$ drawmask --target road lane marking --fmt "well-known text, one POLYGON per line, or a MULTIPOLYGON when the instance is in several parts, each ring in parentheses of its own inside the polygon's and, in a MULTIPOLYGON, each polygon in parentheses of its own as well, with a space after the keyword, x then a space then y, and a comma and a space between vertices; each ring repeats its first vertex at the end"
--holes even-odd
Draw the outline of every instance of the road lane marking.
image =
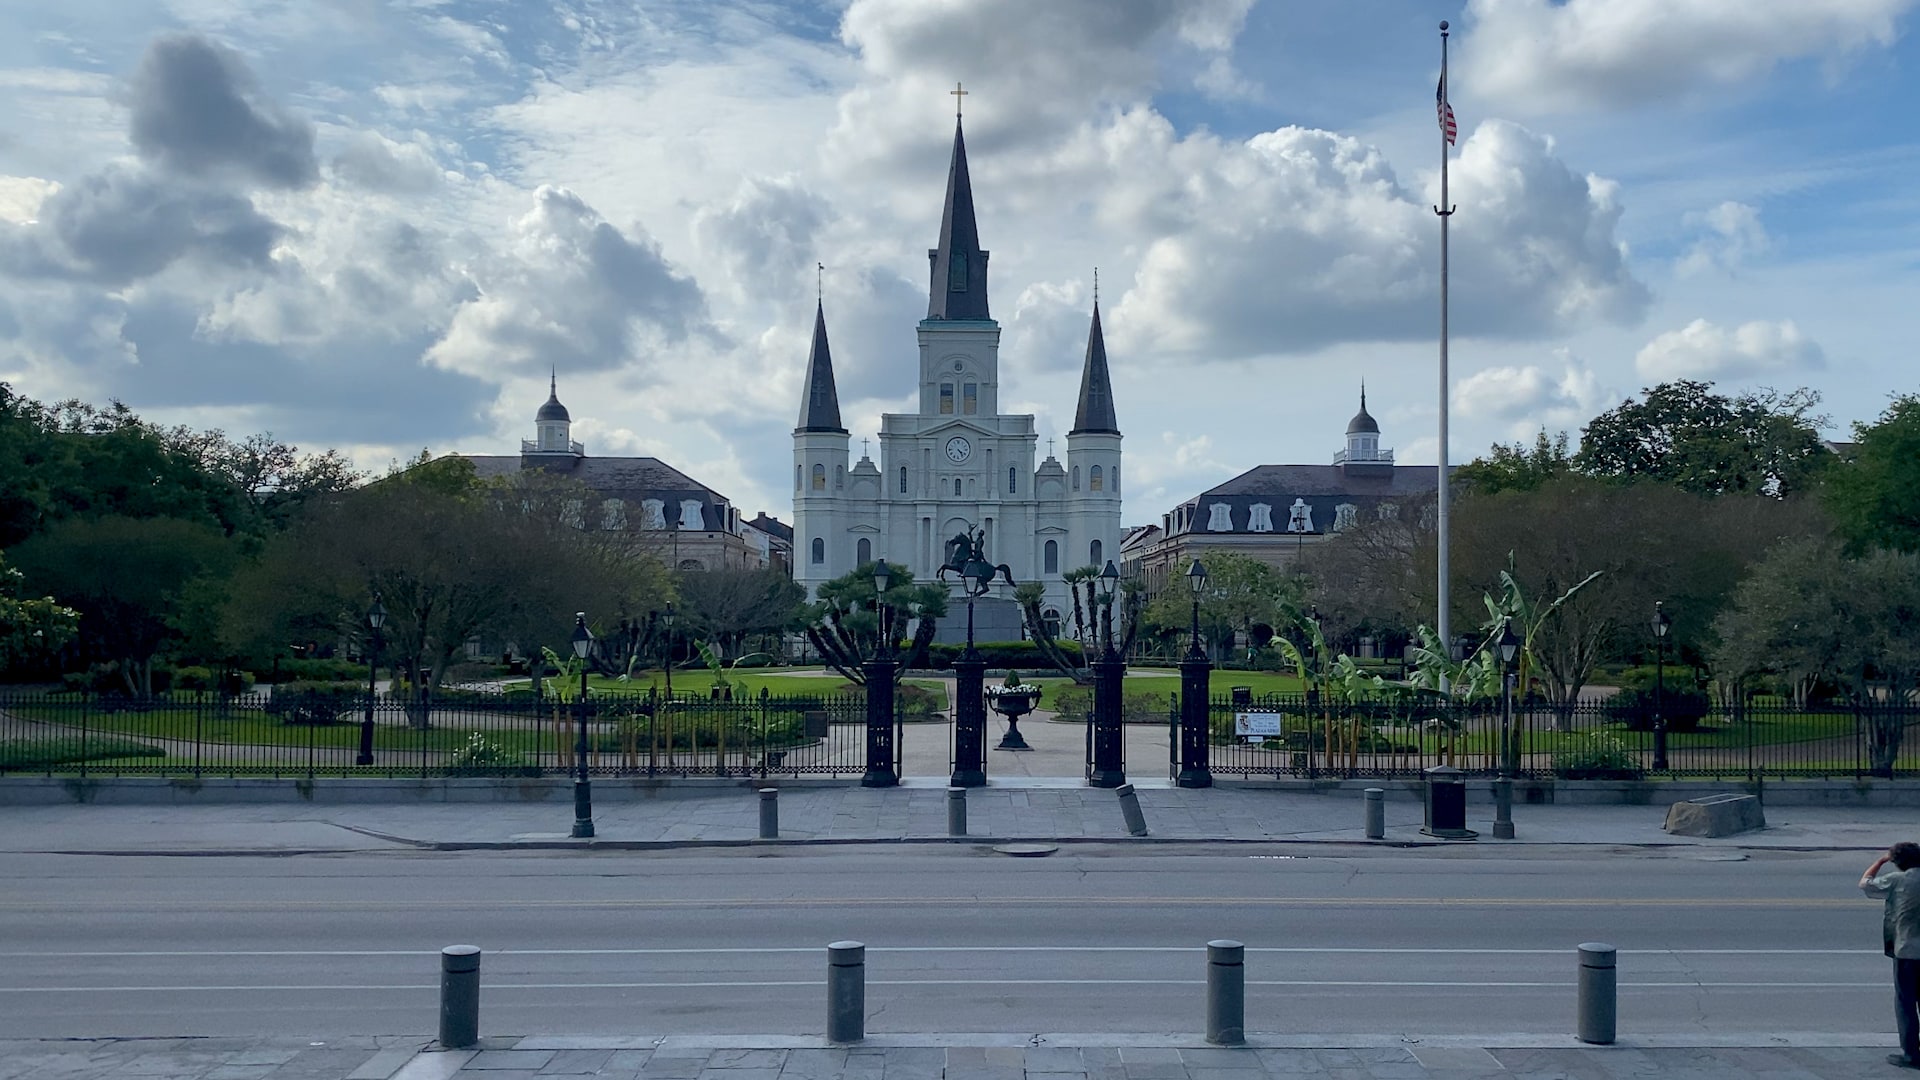
MULTIPOLYGON (((50 958, 317 957, 415 957, 437 955, 438 949, 402 950, 151 950, 129 951, 0 951, 0 958, 50 958)), ((770 946, 762 947, 575 949, 501 948, 485 949, 486 956, 636 956, 810 954, 820 953, 822 946, 770 946)), ((1197 954, 1205 951, 1205 946, 867 946, 868 953, 1168 953, 1197 954)), ((1274 954, 1402 955, 1565 955, 1567 948, 1369 947, 1247 947, 1246 952, 1274 954)), ((1616 949, 1619 955, 1676 956, 1883 956, 1882 950, 1856 949, 1655 949, 1616 949)))
MULTIPOLYGON (((50 993, 319 992, 437 992, 438 984, 323 984, 319 985, 197 985, 61 987, 0 987, 0 994, 50 993)), ((769 980, 739 981, 711 980, 705 981, 589 982, 535 983, 487 982, 485 991, 599 989, 778 988, 822 987, 826 980, 769 980)), ((1341 988, 1346 987, 1524 989, 1576 989, 1569 981, 1384 980, 1246 980, 1247 987, 1341 988)), ((1181 979, 990 979, 868 980, 868 986, 992 986, 1204 986, 1205 980, 1181 979)), ((1813 989, 1843 989, 1884 990, 1884 982, 1681 981, 1677 982, 1619 982, 1621 989, 1751 989, 1781 991, 1813 989)))
POLYGON ((507 909, 707 910, 732 908, 929 907, 1029 906, 1042 907, 1149 907, 1153 906, 1368 907, 1670 907, 1732 909, 1864 908, 1859 898, 1749 898, 1703 897, 1676 898, 1265 897, 976 897, 919 897, 494 900, 459 897, 439 900, 131 901, 93 900, 0 901, 0 911, 44 912, 101 911, 275 912, 292 910, 369 912, 376 911, 507 909))

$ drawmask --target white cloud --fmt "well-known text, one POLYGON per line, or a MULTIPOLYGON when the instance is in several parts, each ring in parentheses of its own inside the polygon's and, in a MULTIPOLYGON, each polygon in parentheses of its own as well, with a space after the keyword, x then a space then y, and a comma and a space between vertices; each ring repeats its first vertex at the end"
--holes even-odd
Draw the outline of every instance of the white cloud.
POLYGON ((1151 94, 1163 75, 1163 61, 1176 49, 1218 54, 1230 49, 1254 0, 1045 0, 854 0, 841 23, 842 40, 860 53, 864 78, 840 100, 840 122, 832 135, 833 153, 842 160, 912 167, 911 152, 945 136, 934 120, 952 99, 942 95, 971 73, 978 80, 966 101, 970 129, 1013 147, 1040 148, 1083 124, 1091 111, 1132 104, 1151 94))
POLYGON ((667 346, 707 329, 705 302, 699 286, 667 262, 644 231, 630 235, 607 222, 572 191, 543 185, 533 193, 533 209, 514 223, 512 245, 471 271, 481 294, 458 307, 443 337, 428 350, 426 360, 440 367, 494 379, 504 370, 526 371, 556 365, 575 371, 630 365, 654 372, 668 361, 666 355, 649 354, 645 346, 667 346))
POLYGON ((1467 13, 1469 29, 1461 45, 1460 81, 1475 93, 1493 99, 1504 112, 1521 113, 1633 106, 1655 102, 1707 86, 1739 83, 1763 74, 1779 62, 1803 58, 1838 58, 1866 46, 1891 46, 1898 36, 1898 22, 1917 0, 1564 0, 1470 0, 1467 13))
POLYGON ((1698 318, 1682 329, 1658 335, 1637 354, 1634 367, 1642 378, 1656 382, 1679 379, 1730 380, 1824 367, 1824 353, 1816 343, 1804 336, 1792 321, 1750 321, 1731 330, 1698 318))
MULTIPOLYGON (((1438 238, 1426 196, 1405 189, 1379 150, 1331 132, 1288 127, 1234 143, 1199 134, 1180 141, 1157 115, 1128 114, 1107 137, 1102 217, 1154 235, 1114 316, 1114 329, 1145 349, 1211 357, 1307 352, 1339 341, 1416 339, 1430 335, 1437 301, 1438 238)), ((1648 292, 1631 274, 1615 230, 1621 211, 1612 182, 1574 174, 1552 154, 1552 142, 1515 125, 1494 121, 1481 125, 1463 146, 1452 182, 1460 212, 1453 220, 1456 333, 1523 337, 1590 321, 1631 322, 1644 310, 1648 292)))
POLYGON ((1732 273, 1750 260, 1766 252, 1772 244, 1755 207, 1734 201, 1726 201, 1703 213, 1687 214, 1684 223, 1705 232, 1676 263, 1676 274, 1687 276, 1714 271, 1732 273))
POLYGON ((17 225, 29 224, 37 220, 42 206, 46 200, 60 190, 61 184, 37 177, 0 175, 0 221, 17 225))
POLYGON ((1556 350, 1559 373, 1537 364, 1484 368, 1457 383, 1452 394, 1454 414, 1464 420, 1485 422, 1508 438, 1524 438, 1541 429, 1565 429, 1579 426, 1613 395, 1600 386, 1598 377, 1567 350, 1556 350))

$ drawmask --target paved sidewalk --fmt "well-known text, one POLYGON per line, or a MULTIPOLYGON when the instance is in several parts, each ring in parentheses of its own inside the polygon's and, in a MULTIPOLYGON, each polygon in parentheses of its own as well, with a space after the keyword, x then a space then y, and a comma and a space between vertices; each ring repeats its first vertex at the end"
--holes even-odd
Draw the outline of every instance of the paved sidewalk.
MULTIPOLYGON (((759 799, 751 787, 687 785, 595 804, 596 840, 570 840, 572 806, 566 801, 323 805, 292 803, 167 806, 74 804, 5 807, 0 852, 267 853, 576 846, 625 847, 722 845, 757 843, 759 799)), ((1482 833, 1476 847, 1540 845, 1654 845, 1738 849, 1878 850, 1914 834, 1914 810, 1906 808, 1771 807, 1766 830, 1717 839, 1675 837, 1663 832, 1664 806, 1572 805, 1515 806, 1516 840, 1491 840, 1491 808, 1476 803, 1468 807, 1468 825, 1482 833)), ((1152 841, 1364 843, 1359 793, 1317 794, 1227 788, 1185 790, 1168 787, 1138 791, 1152 841)), ((873 789, 850 787, 787 788, 779 795, 780 841, 856 843, 948 840, 944 785, 873 789)), ((1114 792, 1078 786, 993 786, 968 793, 969 836, 975 840, 1129 840, 1114 792)), ((1387 802, 1387 843, 1441 843, 1421 834, 1422 807, 1415 801, 1387 802)))
POLYGON ((1589 1048, 1565 1039, 1518 1039, 1513 1046, 1483 1046, 1449 1040, 1341 1039, 1295 1042, 1255 1036, 1248 1048, 1211 1048, 1192 1040, 1089 1036, 878 1036, 850 1047, 797 1038, 514 1038, 486 1040, 478 1051, 437 1051, 421 1036, 315 1041, 282 1038, 31 1041, 0 1041, 0 1080, 119 1080, 133 1076, 169 1080, 531 1080, 560 1077, 642 1080, 1180 1080, 1260 1080, 1265 1077, 1361 1080, 1612 1078, 1638 1076, 1670 1078, 1753 1077, 1840 1080, 1907 1073, 1886 1063, 1886 1046, 1814 1037, 1773 1037, 1765 1047, 1666 1041, 1589 1048))

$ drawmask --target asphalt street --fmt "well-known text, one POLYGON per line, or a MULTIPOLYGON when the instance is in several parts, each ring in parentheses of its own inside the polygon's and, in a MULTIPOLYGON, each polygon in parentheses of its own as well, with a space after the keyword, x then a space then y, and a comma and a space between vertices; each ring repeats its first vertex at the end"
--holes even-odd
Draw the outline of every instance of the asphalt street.
POLYGON ((1878 948, 1879 908, 1855 891, 1859 856, 1798 852, 1402 849, 1180 845, 1142 847, 1073 845, 1046 859, 1012 859, 982 846, 740 849, 639 852, 371 853, 275 857, 0 856, 0 1038, 297 1033, 318 1036, 431 1032, 437 1020, 437 948, 459 942, 484 948, 482 1029, 489 1033, 820 1033, 824 1026, 825 943, 847 937, 867 942, 870 1032, 1185 1032, 1202 1024, 1205 940, 1231 936, 1247 943, 1248 1027, 1267 1032, 1564 1033, 1572 1026, 1576 943, 1600 939, 1620 947, 1621 1031, 1651 1033, 1890 1032, 1888 971, 1878 948))

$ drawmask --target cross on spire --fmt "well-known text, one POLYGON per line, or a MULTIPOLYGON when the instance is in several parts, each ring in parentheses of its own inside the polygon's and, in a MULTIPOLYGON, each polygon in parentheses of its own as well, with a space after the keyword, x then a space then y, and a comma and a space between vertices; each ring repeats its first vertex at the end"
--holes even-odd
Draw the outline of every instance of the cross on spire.
POLYGON ((1054 456, 1054 438, 1050 437, 1048 441, 1048 457, 1051 458, 1054 456))
POLYGON ((817 280, 817 302, 823 302, 823 283, 824 267, 823 263, 816 262, 817 280))
POLYGON ((869 439, 863 437, 862 441, 863 449, 863 459, 868 456, 869 439))
POLYGON ((950 95, 955 96, 956 100, 956 119, 961 119, 963 99, 969 92, 965 91, 961 83, 956 82, 956 87, 953 91, 949 91, 950 95))
POLYGON ((1093 269, 1093 302, 1097 307, 1099 300, 1099 289, 1098 268, 1096 265, 1093 269))

